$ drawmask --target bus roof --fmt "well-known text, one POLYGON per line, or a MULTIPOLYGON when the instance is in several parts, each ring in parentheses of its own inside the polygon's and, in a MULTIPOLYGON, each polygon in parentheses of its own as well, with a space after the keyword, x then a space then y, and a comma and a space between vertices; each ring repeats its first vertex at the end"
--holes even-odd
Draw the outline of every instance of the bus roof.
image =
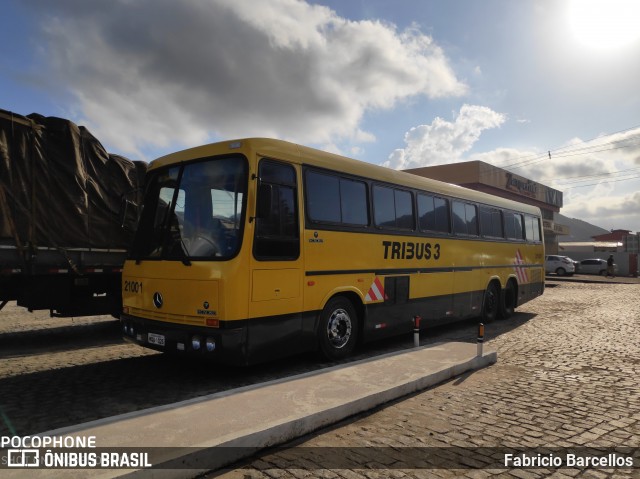
POLYGON ((150 162, 149 171, 165 166, 206 157, 224 154, 241 153, 249 155, 253 153, 263 156, 326 169, 385 183, 393 184, 443 195, 462 198, 476 202, 532 214, 539 215, 541 211, 537 207, 466 188, 456 185, 369 163, 282 140, 263 138, 244 138, 203 145, 169 154, 150 162))

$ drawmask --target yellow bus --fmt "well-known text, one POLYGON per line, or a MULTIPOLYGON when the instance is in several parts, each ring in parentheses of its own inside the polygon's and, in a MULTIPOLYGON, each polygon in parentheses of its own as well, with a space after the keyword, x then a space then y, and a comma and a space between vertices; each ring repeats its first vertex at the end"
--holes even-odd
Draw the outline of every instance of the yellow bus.
POLYGON ((329 360, 348 356, 358 343, 413 331, 414 316, 422 317, 422 326, 480 316, 485 321, 509 317, 517 306, 544 293, 544 249, 539 208, 279 140, 250 138, 201 146, 159 158, 149 165, 144 203, 134 243, 123 270, 123 310, 121 320, 125 338, 146 347, 179 354, 196 354, 224 363, 245 365, 317 349, 329 360))

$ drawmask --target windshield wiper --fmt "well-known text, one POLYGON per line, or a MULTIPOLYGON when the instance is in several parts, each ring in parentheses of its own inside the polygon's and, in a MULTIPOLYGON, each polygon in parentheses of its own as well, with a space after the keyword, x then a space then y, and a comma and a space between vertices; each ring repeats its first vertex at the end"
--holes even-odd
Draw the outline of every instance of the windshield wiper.
POLYGON ((181 235, 180 238, 180 242, 182 250, 184 254, 183 259, 182 257, 181 261, 185 266, 192 266, 192 262, 189 259, 188 255, 188 251, 183 239, 181 235))

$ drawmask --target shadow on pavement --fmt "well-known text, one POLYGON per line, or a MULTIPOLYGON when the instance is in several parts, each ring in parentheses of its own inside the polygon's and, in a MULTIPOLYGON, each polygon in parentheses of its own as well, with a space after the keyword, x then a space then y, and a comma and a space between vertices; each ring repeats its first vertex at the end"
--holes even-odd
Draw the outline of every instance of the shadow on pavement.
MULTIPOLYGON (((194 398, 240 387, 288 377, 393 352, 413 349, 413 334, 407 334, 395 338, 362 345, 350 359, 331 363, 320 360, 316 354, 306 354, 246 368, 216 365, 198 360, 145 352, 143 356, 112 359, 80 365, 55 363, 47 370, 14 375, 0 379, 0 408, 6 420, 0 423, 0 434, 15 433, 21 435, 38 433, 107 417, 194 398)), ((104 346, 121 342, 118 323, 109 321, 98 325, 79 326, 73 331, 51 329, 51 334, 12 333, 12 340, 6 335, 0 335, 0 357, 11 355, 38 355, 36 360, 46 361, 48 352, 104 346)), ((428 328, 421 336, 421 346, 449 341, 476 342, 478 318, 438 327, 428 328)), ((510 320, 493 322, 486 326, 486 341, 517 328, 533 318, 532 314, 516 313, 510 320)))

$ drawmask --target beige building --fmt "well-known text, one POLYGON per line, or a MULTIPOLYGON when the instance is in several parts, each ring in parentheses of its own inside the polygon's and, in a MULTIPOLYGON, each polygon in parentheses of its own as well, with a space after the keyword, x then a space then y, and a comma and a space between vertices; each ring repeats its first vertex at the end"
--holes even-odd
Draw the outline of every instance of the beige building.
POLYGON ((410 173, 462 186, 468 188, 539 207, 542 213, 545 243, 547 254, 558 254, 559 235, 569 235, 569 228, 554 221, 555 216, 563 205, 563 199, 562 192, 481 161, 471 161, 460 163, 404 170, 410 173))

